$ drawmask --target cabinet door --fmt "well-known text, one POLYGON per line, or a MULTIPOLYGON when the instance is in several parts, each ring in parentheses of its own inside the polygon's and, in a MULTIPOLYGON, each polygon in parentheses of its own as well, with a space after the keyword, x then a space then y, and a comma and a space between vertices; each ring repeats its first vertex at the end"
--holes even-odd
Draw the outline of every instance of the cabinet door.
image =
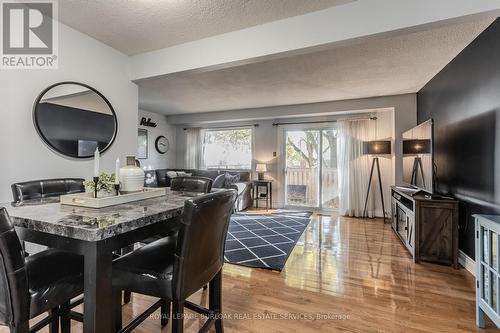
POLYGON ((397 213, 397 202, 393 197, 392 200, 392 226, 395 231, 397 231, 397 222, 398 218, 397 213))
POLYGON ((431 261, 443 263, 452 263, 453 257, 453 235, 454 231, 453 216, 453 209, 442 205, 422 205, 420 209, 420 214, 421 218, 419 240, 420 238, 419 253, 421 259, 431 261))

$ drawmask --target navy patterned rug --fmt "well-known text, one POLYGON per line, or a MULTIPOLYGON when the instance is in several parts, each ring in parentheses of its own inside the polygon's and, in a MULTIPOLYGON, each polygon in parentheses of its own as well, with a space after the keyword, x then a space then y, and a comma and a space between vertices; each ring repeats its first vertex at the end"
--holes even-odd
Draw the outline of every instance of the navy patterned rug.
POLYGON ((244 213, 237 213, 232 216, 227 237, 225 251, 225 258, 226 262, 256 268, 263 268, 281 271, 294 247, 306 228, 310 224, 312 212, 304 211, 275 210, 272 214, 244 213))

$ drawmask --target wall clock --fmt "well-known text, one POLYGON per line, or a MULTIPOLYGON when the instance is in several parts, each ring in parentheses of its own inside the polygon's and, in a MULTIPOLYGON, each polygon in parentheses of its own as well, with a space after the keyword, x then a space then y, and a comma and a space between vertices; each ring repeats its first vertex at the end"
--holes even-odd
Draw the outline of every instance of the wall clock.
POLYGON ((158 136, 155 142, 155 147, 157 151, 161 154, 165 154, 169 149, 169 143, 168 139, 164 136, 158 136))

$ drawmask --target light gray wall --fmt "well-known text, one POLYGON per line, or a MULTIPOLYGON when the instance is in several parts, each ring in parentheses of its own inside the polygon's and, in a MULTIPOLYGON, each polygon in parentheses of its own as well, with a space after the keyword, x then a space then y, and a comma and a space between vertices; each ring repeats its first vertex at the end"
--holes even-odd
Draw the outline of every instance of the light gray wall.
MULTIPOLYGON (((199 126, 208 127, 227 126, 247 124, 259 124, 254 130, 254 162, 264 162, 268 164, 269 171, 266 176, 279 180, 278 159, 280 152, 278 140, 278 128, 271 124, 276 121, 282 122, 305 121, 324 121, 345 118, 347 114, 363 111, 370 112, 383 109, 387 111, 376 113, 379 118, 377 128, 377 135, 379 139, 391 138, 393 142, 394 154, 392 159, 380 159, 383 180, 386 211, 390 210, 389 201, 389 186, 401 182, 402 178, 401 152, 401 133, 416 124, 416 94, 411 94, 403 95, 344 101, 297 105, 247 110, 212 112, 171 116, 167 117, 169 124, 178 126, 177 137, 177 167, 184 167, 184 158, 186 150, 185 135, 182 126, 199 126), (273 152, 277 152, 278 157, 273 157, 273 152)), ((274 190, 274 204, 278 206, 282 205, 283 199, 281 195, 282 189, 277 181, 274 190)), ((382 216, 382 211, 378 194, 376 194, 377 209, 377 215, 382 216)))
POLYGON ((64 25, 59 25, 59 68, 54 70, 2 70, 0 76, 0 98, 2 105, 0 112, 0 202, 8 202, 12 200, 10 185, 15 182, 44 178, 61 177, 76 177, 91 178, 93 171, 93 160, 83 160, 69 159, 56 154, 45 145, 39 137, 33 125, 32 114, 33 104, 39 93, 49 85, 62 81, 75 81, 88 84, 102 93, 114 107, 118 120, 118 134, 112 147, 102 155, 101 166, 102 171, 113 172, 117 156, 124 162, 126 155, 135 155, 137 144, 138 91, 136 85, 129 80, 129 58, 121 53, 91 38, 64 25))
POLYGON ((138 127, 148 131, 148 158, 140 160, 142 167, 146 166, 150 166, 154 169, 171 168, 176 167, 176 127, 168 124, 166 116, 143 110, 139 110, 138 119, 138 127), (156 138, 162 135, 164 136, 169 140, 170 148, 168 152, 164 154, 161 154, 156 150, 155 145, 156 138), (152 127, 140 126, 140 121, 143 116, 147 119, 151 118, 151 121, 157 123, 157 127, 152 127))

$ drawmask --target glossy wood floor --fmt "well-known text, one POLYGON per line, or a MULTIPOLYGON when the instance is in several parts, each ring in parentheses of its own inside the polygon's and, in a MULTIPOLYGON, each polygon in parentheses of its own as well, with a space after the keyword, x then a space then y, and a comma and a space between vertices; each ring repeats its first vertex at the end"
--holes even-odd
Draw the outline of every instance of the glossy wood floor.
MULTIPOLYGON (((477 330, 475 324, 475 301, 473 276, 464 269, 454 270, 450 267, 428 264, 415 265, 389 227, 380 220, 364 220, 315 215, 312 222, 291 255, 283 273, 228 265, 224 269, 223 309, 229 319, 225 320, 226 332, 423 332, 495 332, 493 324, 488 323, 488 330, 477 330)), ((123 308, 125 322, 136 316, 154 301, 150 298, 134 295, 132 302, 123 308)), ((135 330, 140 333, 160 331, 158 318, 151 317, 135 330)), ((186 321, 186 332, 196 332, 202 321, 195 318, 186 321)), ((207 304, 207 294, 199 291, 191 300, 207 304)), ((72 332, 82 332, 81 325, 75 322, 72 332)), ((161 332, 170 332, 170 328, 166 328, 161 332)))

